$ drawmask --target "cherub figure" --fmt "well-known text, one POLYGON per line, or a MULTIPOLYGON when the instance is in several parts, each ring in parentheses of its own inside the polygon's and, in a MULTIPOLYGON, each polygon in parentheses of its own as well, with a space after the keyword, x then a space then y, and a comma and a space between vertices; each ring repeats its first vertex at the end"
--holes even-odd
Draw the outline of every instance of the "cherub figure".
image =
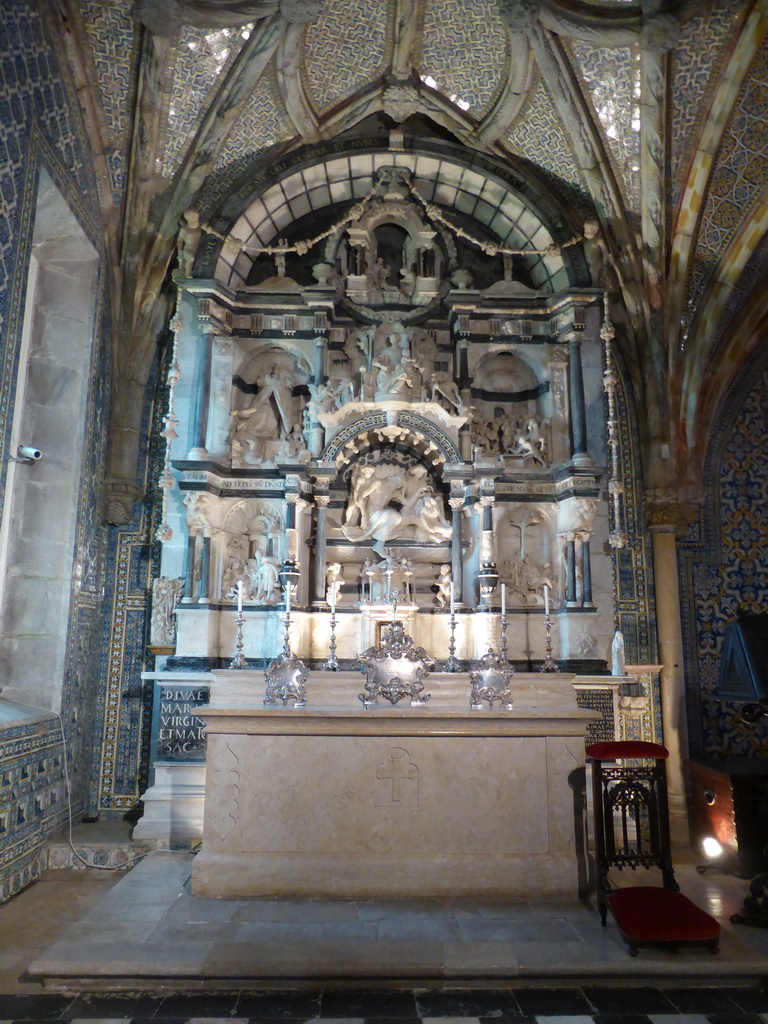
POLYGON ((440 609, 445 609, 450 603, 452 579, 451 567, 448 563, 440 566, 440 571, 435 583, 436 593, 435 598, 440 609))

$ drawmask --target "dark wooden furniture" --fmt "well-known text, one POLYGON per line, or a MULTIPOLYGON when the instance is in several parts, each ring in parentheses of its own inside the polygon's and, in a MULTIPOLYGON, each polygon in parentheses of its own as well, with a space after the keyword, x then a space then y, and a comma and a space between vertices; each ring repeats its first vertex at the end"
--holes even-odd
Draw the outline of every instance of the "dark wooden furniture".
POLYGON ((637 956, 640 947, 706 946, 714 953, 719 951, 720 926, 717 921, 680 893, 672 865, 669 830, 666 775, 667 750, 662 745, 637 741, 593 743, 586 751, 592 766, 598 906, 602 925, 606 926, 609 909, 631 956, 637 956), (614 889, 609 878, 610 869, 635 871, 639 868, 658 868, 661 874, 662 886, 635 885, 614 889))
POLYGON ((768 870, 768 857, 765 852, 768 845, 768 758, 732 758, 712 760, 694 759, 687 762, 690 783, 693 839, 700 844, 703 839, 710 836, 718 840, 725 851, 718 864, 741 877, 750 878, 759 872, 768 870))

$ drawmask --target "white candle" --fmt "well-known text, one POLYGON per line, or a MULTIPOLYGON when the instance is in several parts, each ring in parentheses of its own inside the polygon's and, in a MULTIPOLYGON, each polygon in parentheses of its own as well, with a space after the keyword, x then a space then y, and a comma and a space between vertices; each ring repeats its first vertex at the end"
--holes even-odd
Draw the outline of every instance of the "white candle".
POLYGON ((291 606, 291 591, 290 582, 286 581, 285 593, 285 597, 286 615, 290 614, 291 606))
POLYGON ((336 585, 332 583, 330 589, 330 603, 331 615, 335 614, 336 604, 336 585))
POLYGON ((501 590, 501 616, 505 618, 506 606, 506 594, 505 592, 506 588, 504 583, 502 583, 501 590))
POLYGON ((241 579, 237 581, 237 604, 238 616, 242 615, 243 599, 243 580, 241 579))
POLYGON ((545 583, 543 587, 544 595, 545 614, 548 618, 549 614, 549 587, 545 583))
POLYGON ((450 612, 451 616, 454 616, 455 612, 454 583, 451 580, 450 587, 450 612))

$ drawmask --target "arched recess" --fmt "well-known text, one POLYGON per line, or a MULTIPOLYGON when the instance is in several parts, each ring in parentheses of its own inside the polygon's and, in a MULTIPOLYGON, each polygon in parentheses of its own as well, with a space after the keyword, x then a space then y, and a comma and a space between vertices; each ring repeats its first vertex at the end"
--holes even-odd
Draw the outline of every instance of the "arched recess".
POLYGON ((327 445, 321 457, 322 462, 335 462, 341 466, 352 460, 361 448, 376 444, 400 444, 413 450, 440 472, 445 464, 462 464, 463 460, 457 447, 446 432, 435 423, 417 414, 409 412, 399 412, 395 415, 382 411, 361 416, 345 426, 327 445))
MULTIPOLYGON (((278 242, 299 218, 338 206, 340 211, 369 195, 381 168, 399 166, 408 172, 424 203, 432 205, 449 220, 458 215, 475 221, 481 231, 504 247, 533 253, 522 258, 534 287, 556 292, 571 285, 589 285, 590 278, 579 246, 557 247, 571 241, 577 232, 566 208, 523 169, 440 140, 405 139, 402 149, 388 149, 385 140, 376 138, 314 145, 292 155, 255 180, 251 189, 246 184, 238 190, 239 205, 218 241, 209 237, 199 269, 200 276, 210 276, 234 291, 247 283, 255 253, 278 242)), ((225 205, 233 209, 232 199, 225 205)))

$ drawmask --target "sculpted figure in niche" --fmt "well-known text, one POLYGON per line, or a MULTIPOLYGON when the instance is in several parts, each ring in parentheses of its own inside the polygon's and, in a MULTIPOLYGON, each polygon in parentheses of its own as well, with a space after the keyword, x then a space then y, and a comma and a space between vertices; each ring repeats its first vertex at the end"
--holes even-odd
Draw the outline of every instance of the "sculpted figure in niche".
POLYGON ((254 455, 263 456, 264 441, 288 438, 299 421, 299 401, 292 396, 296 381, 291 373, 274 364, 263 376, 257 379, 258 391, 251 405, 242 410, 232 409, 231 415, 230 446, 236 450, 248 449, 254 455))
POLYGON ((385 543, 395 539, 409 539, 422 543, 441 541, 449 538, 453 532, 443 513, 441 501, 434 493, 424 466, 416 466, 406 471, 400 466, 383 464, 373 467, 362 467, 360 474, 354 476, 343 531, 350 540, 360 541, 372 538, 375 542, 373 551, 385 558, 385 543))
POLYGON ((185 581, 183 577, 177 578, 169 578, 161 577, 153 580, 152 595, 152 611, 150 633, 151 644, 161 646, 171 646, 175 644, 176 638, 176 629, 175 610, 183 594, 185 581))
POLYGON ((547 450, 547 443, 545 438, 542 434, 539 422, 535 417, 530 417, 526 422, 524 432, 518 435, 515 440, 515 444, 512 450, 513 454, 522 455, 524 462, 532 460, 543 466, 547 450))
POLYGON ((249 559, 246 564, 247 578, 246 582, 249 599, 259 604, 265 604, 272 605, 277 604, 281 597, 279 583, 279 567, 278 560, 274 557, 261 554, 249 559))

